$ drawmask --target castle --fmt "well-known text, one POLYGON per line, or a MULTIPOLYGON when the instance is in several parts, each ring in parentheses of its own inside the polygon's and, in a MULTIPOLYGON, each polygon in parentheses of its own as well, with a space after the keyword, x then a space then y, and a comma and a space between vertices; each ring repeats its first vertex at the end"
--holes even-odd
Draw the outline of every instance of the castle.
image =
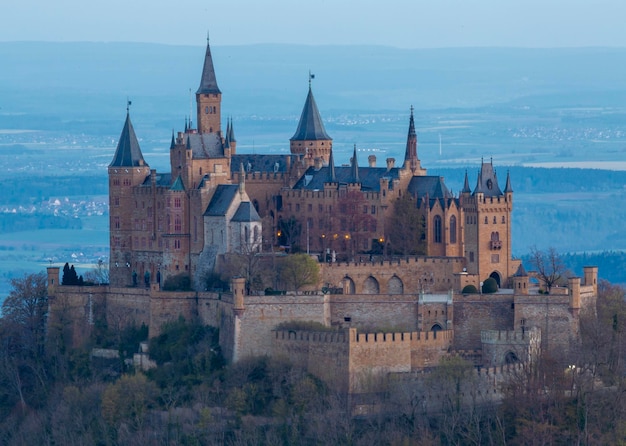
POLYGON ((71 311, 77 343, 97 317, 118 324, 146 323, 155 336, 163 323, 183 315, 220 328, 220 344, 230 361, 258 354, 288 355, 324 378, 336 377, 338 388, 358 393, 360 376, 370 373, 412 372, 436 365, 440 357, 456 352, 480 366, 496 366, 525 360, 541 345, 565 349, 577 339, 579 311, 593 307, 597 293, 597 267, 585 268, 584 279, 570 278, 567 286, 542 295, 511 251, 513 191, 509 174, 502 189, 492 162, 483 162, 473 189, 466 172, 463 188, 458 196, 452 195, 441 176, 428 176, 419 159, 413 107, 410 111, 404 159, 397 167, 394 158, 387 159, 384 167, 376 167, 375 156, 368 157, 366 168, 359 165, 356 145, 348 166, 335 166, 331 138, 326 131, 310 85, 297 128, 289 141, 290 155, 239 154, 232 119, 222 131, 222 98, 208 41, 200 83, 196 96, 196 128, 189 119, 183 131, 171 136, 169 173, 152 170, 144 158, 128 112, 113 159, 108 168, 110 215, 110 284, 96 287, 60 286, 59 268, 47 268, 52 311, 71 311), (245 279, 233 278, 230 292, 207 291, 205 278, 213 272, 222 255, 233 252, 253 256, 285 249, 306 251, 318 254, 321 282, 307 291, 268 296, 251 288, 245 279), (279 323, 314 321, 336 331, 315 333, 277 330, 279 323), (195 291, 164 291, 163 283, 178 276, 188 277, 195 291), (478 289, 491 277, 501 289, 495 294, 461 293, 469 284, 478 289))

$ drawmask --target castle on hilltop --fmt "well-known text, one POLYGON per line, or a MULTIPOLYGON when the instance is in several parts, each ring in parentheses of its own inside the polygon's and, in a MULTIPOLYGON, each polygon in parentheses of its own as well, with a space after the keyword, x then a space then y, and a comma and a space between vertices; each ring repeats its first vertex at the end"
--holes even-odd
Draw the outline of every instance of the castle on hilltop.
POLYGON ((310 84, 298 125, 289 142, 290 154, 238 154, 233 120, 229 119, 223 131, 221 98, 209 43, 196 96, 197 121, 187 120, 183 131, 171 135, 169 172, 159 173, 145 161, 128 112, 108 173, 110 204, 110 284, 94 287, 60 286, 58 267, 47 268, 52 311, 71 310, 76 343, 89 331, 94 318, 148 324, 151 336, 157 334, 162 324, 183 315, 220 328, 220 344, 230 360, 258 354, 288 355, 323 377, 338 377, 338 388, 357 393, 360 375, 372 372, 410 372, 434 366, 442 356, 459 353, 479 366, 496 366, 528 359, 542 345, 564 349, 577 340, 579 311, 594 307, 597 290, 597 267, 585 268, 584 279, 570 278, 567 287, 554 290, 550 296, 539 293, 522 266, 511 254, 513 190, 508 173, 502 187, 491 161, 482 163, 473 189, 466 173, 460 195, 451 194, 442 177, 428 175, 419 158, 413 107, 409 114, 404 161, 387 158, 383 167, 377 167, 375 155, 368 157, 366 166, 360 166, 356 145, 348 166, 335 166, 332 138, 327 133, 310 84), (273 296, 251 291, 245 279, 233 278, 230 292, 208 291, 204 281, 226 253, 240 253, 250 256, 272 254, 281 250, 305 250, 319 257, 321 281, 306 291, 273 296), (314 321, 336 331, 320 333, 278 330, 279 323, 314 321), (178 276, 188 277, 195 291, 164 291, 163 283, 178 276), (464 293, 471 284, 476 290, 491 277, 500 289, 494 294, 464 293))

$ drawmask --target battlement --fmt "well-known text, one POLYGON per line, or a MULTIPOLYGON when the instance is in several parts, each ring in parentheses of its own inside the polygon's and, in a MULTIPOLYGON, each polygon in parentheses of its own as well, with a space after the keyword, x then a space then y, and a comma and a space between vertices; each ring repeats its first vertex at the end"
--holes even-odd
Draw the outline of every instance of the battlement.
POLYGON ((410 257, 398 258, 389 260, 354 262, 339 262, 324 264, 327 268, 336 269, 345 268, 346 266, 355 267, 359 267, 365 269, 371 268, 375 266, 413 265, 440 264, 464 264, 465 260, 463 257, 431 257, 422 256, 418 257, 410 257))
POLYGON ((330 343, 345 343, 349 342, 349 337, 345 331, 318 332, 287 330, 275 330, 275 339, 281 341, 302 341, 307 342, 330 343))

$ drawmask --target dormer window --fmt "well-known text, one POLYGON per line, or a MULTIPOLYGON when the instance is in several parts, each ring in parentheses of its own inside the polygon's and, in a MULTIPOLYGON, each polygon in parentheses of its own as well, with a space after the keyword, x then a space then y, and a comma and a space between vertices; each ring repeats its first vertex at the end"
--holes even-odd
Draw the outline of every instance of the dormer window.
POLYGON ((493 183, 491 179, 488 179, 486 183, 488 189, 491 190, 493 187, 493 183))

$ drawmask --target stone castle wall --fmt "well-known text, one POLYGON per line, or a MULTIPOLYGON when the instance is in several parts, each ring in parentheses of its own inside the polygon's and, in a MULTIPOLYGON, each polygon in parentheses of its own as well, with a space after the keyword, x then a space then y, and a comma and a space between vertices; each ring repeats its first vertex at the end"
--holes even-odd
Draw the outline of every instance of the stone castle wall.
POLYGON ((393 294, 397 287, 395 278, 390 288, 390 281, 393 277, 400 279, 404 293, 411 294, 423 291, 428 292, 447 291, 455 286, 455 274, 461 273, 465 265, 465 259, 458 257, 412 257, 391 261, 371 262, 333 263, 320 264, 321 270, 322 284, 338 288, 343 288, 346 277, 351 279, 354 284, 354 290, 351 294, 393 294), (378 285, 379 293, 372 292, 372 277, 378 285))

